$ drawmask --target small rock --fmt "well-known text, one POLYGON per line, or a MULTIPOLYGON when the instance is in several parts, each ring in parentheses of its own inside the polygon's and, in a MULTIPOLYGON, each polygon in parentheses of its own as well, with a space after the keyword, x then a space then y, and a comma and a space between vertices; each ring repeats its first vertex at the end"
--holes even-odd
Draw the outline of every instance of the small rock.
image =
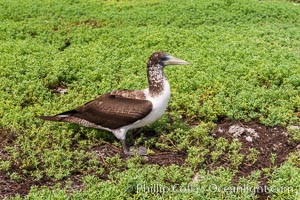
POLYGON ((242 135, 238 132, 237 132, 233 134, 233 137, 236 138, 240 137, 242 135))
POLYGON ((257 132, 253 133, 252 137, 253 136, 255 138, 259 138, 259 135, 257 132))
POLYGON ((285 132, 281 132, 281 134, 287 137, 288 135, 288 133, 284 131, 285 132))
POLYGON ((300 126, 292 125, 290 126, 289 127, 289 128, 295 130, 299 130, 300 128, 300 126))
POLYGON ((264 148, 260 147, 260 151, 263 152, 264 150, 264 148))
POLYGON ((246 128, 246 131, 251 134, 254 138, 259 138, 259 134, 254 130, 256 129, 250 128, 246 128))
POLYGON ((231 127, 230 125, 228 132, 231 134, 233 134, 233 137, 239 137, 245 132, 245 128, 242 127, 238 125, 232 125, 231 127))
POLYGON ((245 139, 247 140, 245 141, 252 142, 253 140, 254 139, 250 136, 247 136, 245 139))
POLYGON ((272 149, 274 150, 272 151, 276 151, 282 147, 282 144, 280 143, 278 144, 274 144, 272 149))
POLYGON ((224 128, 223 130, 220 126, 218 129, 218 132, 223 133, 224 132, 224 128))
POLYGON ((246 128, 246 131, 251 134, 253 134, 257 132, 252 128, 246 128))
POLYGON ((58 92, 62 94, 63 94, 67 93, 67 89, 65 88, 58 88, 58 92))
POLYGON ((58 94, 66 94, 68 92, 66 87, 64 86, 58 86, 58 87, 51 90, 53 93, 58 94))

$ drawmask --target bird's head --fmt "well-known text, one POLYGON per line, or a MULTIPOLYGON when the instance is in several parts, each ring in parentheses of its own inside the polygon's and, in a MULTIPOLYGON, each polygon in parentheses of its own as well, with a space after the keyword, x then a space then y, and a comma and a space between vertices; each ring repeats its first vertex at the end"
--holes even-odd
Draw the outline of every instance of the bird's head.
POLYGON ((159 65, 163 67, 169 65, 185 65, 189 64, 188 62, 177 58, 167 53, 163 52, 154 52, 150 57, 148 62, 148 66, 155 66, 159 65))

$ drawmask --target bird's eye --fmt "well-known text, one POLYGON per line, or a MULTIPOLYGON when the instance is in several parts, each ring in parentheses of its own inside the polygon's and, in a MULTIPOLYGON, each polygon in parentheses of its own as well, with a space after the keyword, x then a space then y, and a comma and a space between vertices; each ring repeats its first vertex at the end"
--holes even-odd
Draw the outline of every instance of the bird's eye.
POLYGON ((162 62, 169 60, 167 59, 170 59, 168 55, 163 57, 160 59, 162 62))

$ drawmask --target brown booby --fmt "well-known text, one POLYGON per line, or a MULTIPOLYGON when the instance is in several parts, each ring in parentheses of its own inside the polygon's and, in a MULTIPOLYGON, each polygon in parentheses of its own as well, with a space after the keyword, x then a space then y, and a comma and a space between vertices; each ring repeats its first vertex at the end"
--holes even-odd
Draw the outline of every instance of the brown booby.
MULTIPOLYGON (((147 73, 149 88, 142 90, 116 90, 106 94, 104 94, 85 104, 72 110, 52 116, 40 116, 41 119, 53 121, 73 123, 88 127, 110 131, 122 142, 124 153, 131 156, 134 153, 126 147, 125 137, 128 130, 145 126, 157 120, 165 112, 170 96, 170 86, 163 70, 166 65, 185 65, 189 64, 188 62, 174 57, 164 52, 155 52, 150 57, 147 63, 147 73)), ((139 148, 136 153, 140 155, 146 155, 146 148, 139 148)))

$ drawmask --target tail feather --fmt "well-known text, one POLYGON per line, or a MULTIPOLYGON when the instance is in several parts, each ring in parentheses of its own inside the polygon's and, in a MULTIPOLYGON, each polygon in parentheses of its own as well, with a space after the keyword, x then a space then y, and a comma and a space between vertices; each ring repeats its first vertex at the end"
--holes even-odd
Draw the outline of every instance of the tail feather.
POLYGON ((49 121, 61 121, 64 119, 62 117, 52 116, 40 116, 40 120, 41 119, 49 121))
POLYGON ((76 113, 78 112, 75 110, 71 110, 69 111, 68 111, 58 114, 54 116, 40 116, 41 119, 49 121, 65 121, 63 120, 71 116, 76 113))

